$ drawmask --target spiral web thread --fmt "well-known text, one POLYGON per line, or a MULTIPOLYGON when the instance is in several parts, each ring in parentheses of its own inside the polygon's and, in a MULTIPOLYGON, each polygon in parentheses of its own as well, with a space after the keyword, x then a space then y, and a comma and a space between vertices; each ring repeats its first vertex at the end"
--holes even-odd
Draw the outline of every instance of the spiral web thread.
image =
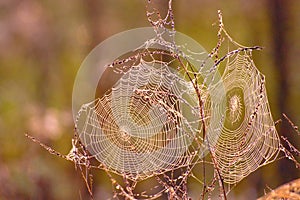
POLYGON ((211 196, 218 180, 221 193, 226 200, 226 192, 230 191, 233 186, 258 168, 275 160, 279 152, 280 143, 269 108, 265 86, 265 78, 256 68, 251 57, 251 50, 260 49, 256 47, 250 48, 241 46, 232 40, 223 27, 222 20, 220 19, 219 43, 212 53, 202 60, 202 65, 195 69, 184 58, 192 58, 196 53, 188 55, 178 51, 175 43, 168 43, 160 37, 164 32, 158 28, 171 27, 171 38, 175 30, 170 0, 168 14, 165 19, 155 12, 148 12, 147 16, 156 31, 158 37, 153 40, 146 41, 143 52, 139 52, 129 58, 118 60, 110 65, 114 72, 122 75, 109 91, 99 98, 82 106, 79 112, 77 126, 80 141, 92 157, 99 161, 99 167, 105 170, 111 179, 115 188, 115 197, 150 199, 154 199, 166 194, 169 199, 187 199, 188 179, 194 179, 203 186, 202 197, 206 195, 211 196), (159 185, 152 188, 153 193, 141 192, 135 192, 138 182, 151 178, 159 185), (216 56, 225 39, 238 48, 220 58, 216 56), (219 64, 225 62, 225 69, 220 80, 215 84, 213 74, 218 70, 219 64), (209 59, 216 55, 215 64, 207 71, 201 71, 201 66, 207 64, 209 59), (152 42, 165 47, 168 51, 151 50, 152 42), (124 184, 118 183, 111 173, 123 176, 124 184), (226 94, 224 99, 216 100, 220 92, 220 88, 224 89, 226 94), (158 20, 150 19, 154 14, 158 15, 158 20), (208 158, 203 158, 205 151, 209 152, 208 158), (213 173, 210 177, 208 171, 212 168, 213 173), (202 174, 198 166, 204 170, 202 174), (226 107, 222 113, 222 106, 226 107), (225 190, 224 184, 229 186, 225 190))
POLYGON ((228 50, 227 54, 217 61, 226 61, 225 65, 225 69, 222 76, 222 84, 224 85, 226 93, 226 105, 225 118, 221 133, 217 143, 211 150, 212 154, 216 159, 217 166, 224 182, 229 185, 228 192, 231 186, 234 186, 245 177, 259 168, 277 159, 281 146, 279 137, 270 111, 265 85, 265 76, 258 71, 252 58, 252 51, 256 49, 260 49, 260 47, 249 48, 241 45, 233 40, 226 31, 223 24, 221 13, 219 12, 219 26, 220 28, 218 33, 219 41, 217 47, 213 50, 217 53, 225 40, 229 44, 227 49, 233 48, 237 49, 232 51, 228 50))
POLYGON ((224 125, 216 146, 214 147, 214 151, 218 165, 225 183, 231 184, 235 184, 254 171, 258 168, 275 160, 279 152, 279 138, 274 125, 269 106, 266 94, 265 83, 265 78, 256 68, 251 57, 250 52, 240 52, 233 56, 233 58, 228 60, 222 79, 226 92, 226 112, 224 125))
POLYGON ((144 179, 149 177, 190 163, 193 155, 188 149, 197 131, 199 123, 199 116, 193 113, 197 104, 197 100, 191 94, 193 93, 192 86, 186 81, 173 74, 165 63, 161 63, 158 68, 154 62, 147 62, 142 60, 138 66, 133 66, 118 82, 112 89, 101 98, 83 106, 87 113, 86 121, 81 132, 82 140, 90 153, 107 166, 108 169, 120 174, 125 174, 131 179, 144 179), (178 109, 185 106, 185 112, 189 112, 189 117, 183 117, 178 109), (188 96, 190 99, 184 99, 183 96, 188 96))
MULTIPOLYGON (((200 122, 198 101, 193 86, 180 71, 176 72, 178 68, 178 62, 170 53, 162 52, 155 52, 146 50, 138 55, 138 63, 125 72, 119 69, 124 69, 123 65, 114 69, 114 73, 119 73, 123 75, 112 88, 101 97, 90 103, 83 105, 79 112, 77 125, 80 139, 90 154, 99 161, 106 171, 118 174, 134 182, 144 180, 155 175, 162 186, 157 194, 142 196, 148 199, 157 197, 171 187, 161 179, 170 179, 165 173, 185 167, 188 170, 190 165, 199 162, 198 152, 205 152, 205 146, 202 138, 196 135, 202 127, 200 122), (171 60, 167 62, 154 58, 159 53, 170 56, 171 60), (171 64, 176 67, 170 68, 171 64), (163 174, 161 178, 157 176, 163 174)), ((207 93, 203 88, 202 93, 202 100, 205 101, 208 97, 207 93)), ((179 185, 186 181, 183 176, 178 176, 179 185)), ((208 111, 211 107, 207 102, 204 109, 208 111)), ((137 193, 133 196, 138 197, 142 195, 137 193)), ((117 185, 119 190, 121 186, 117 185)), ((123 191, 121 195, 124 196, 123 191)))

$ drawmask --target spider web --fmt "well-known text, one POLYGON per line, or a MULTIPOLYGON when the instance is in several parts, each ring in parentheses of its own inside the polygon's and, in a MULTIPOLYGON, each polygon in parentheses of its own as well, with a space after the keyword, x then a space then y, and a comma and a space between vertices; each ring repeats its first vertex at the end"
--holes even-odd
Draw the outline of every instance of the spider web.
POLYGON ((224 125, 216 146, 214 148, 216 158, 220 171, 225 183, 232 184, 236 184, 256 169, 273 161, 277 158, 279 151, 279 138, 271 114, 266 94, 265 81, 265 77, 257 70, 251 57, 251 51, 246 51, 237 53, 228 59, 222 79, 226 92, 226 109, 224 125))
POLYGON ((197 51, 177 42, 171 4, 169 0, 169 9, 166 17, 162 18, 156 10, 146 12, 156 34, 154 38, 148 40, 139 48, 134 50, 127 55, 123 55, 107 66, 108 74, 113 74, 117 77, 113 84, 106 90, 95 95, 96 99, 83 105, 78 114, 76 125, 80 140, 90 155, 96 159, 107 173, 115 186, 115 195, 131 199, 138 198, 155 199, 166 193, 169 199, 187 199, 188 179, 194 179, 203 186, 202 197, 211 194, 219 181, 220 192, 226 200, 224 184, 229 186, 227 190, 260 167, 274 161, 279 153, 280 143, 270 111, 265 88, 265 78, 255 66, 251 56, 251 51, 260 48, 242 46, 233 41, 223 27, 222 18, 220 17, 219 41, 216 48, 209 55, 202 49, 197 51), (136 185, 150 177, 160 186, 151 188, 152 194, 147 191, 138 192, 136 185), (219 51, 225 38, 237 48, 232 51, 228 50, 223 57, 219 58, 219 51), (124 178, 123 185, 116 181, 111 172, 124 178), (225 69, 222 76, 218 75, 220 71, 219 67, 225 62, 225 69), (215 62, 211 59, 215 56, 215 62))
POLYGON ((141 59, 140 64, 132 67, 114 86, 114 87, 101 98, 84 106, 87 113, 87 117, 81 132, 80 137, 91 154, 96 156, 95 157, 108 168, 119 174, 125 174, 132 179, 144 179, 155 174, 170 170, 180 166, 189 164, 193 156, 188 150, 198 129, 199 121, 199 117, 194 111, 197 104, 197 100, 192 87, 189 82, 179 77, 169 69, 167 63, 163 63, 147 62, 141 59))

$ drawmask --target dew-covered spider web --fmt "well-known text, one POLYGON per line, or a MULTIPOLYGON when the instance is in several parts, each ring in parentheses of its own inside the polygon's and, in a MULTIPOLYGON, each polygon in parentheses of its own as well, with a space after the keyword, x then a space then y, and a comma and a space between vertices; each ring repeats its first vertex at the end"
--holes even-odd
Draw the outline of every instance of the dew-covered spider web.
POLYGON ((101 98, 83 106, 87 115, 80 133, 81 139, 92 155, 93 155, 110 170, 120 174, 125 174, 131 179, 142 179, 189 164, 193 158, 193 154, 188 149, 194 139, 198 129, 199 123, 199 116, 195 107, 197 107, 197 100, 191 83, 181 78, 175 73, 171 71, 166 63, 147 62, 142 59, 139 64, 131 67, 111 89, 101 98))
POLYGON ((251 52, 238 52, 227 61, 225 71, 221 79, 226 91, 226 105, 225 120, 223 125, 222 132, 214 149, 217 163, 225 183, 231 184, 235 184, 254 171, 259 167, 273 161, 277 156, 279 152, 279 138, 274 125, 266 95, 265 82, 265 77, 257 70, 251 57, 251 52))
MULTIPOLYGON (((122 199, 154 199, 158 198, 185 199, 192 197, 212 198, 217 187, 220 195, 226 200, 226 195, 237 183, 260 167, 275 160, 280 150, 280 143, 270 111, 266 92, 264 75, 259 72, 253 61, 251 53, 260 47, 245 47, 233 41, 224 29, 221 16, 220 20, 219 41, 216 47, 211 53, 207 53, 204 48, 188 37, 175 31, 171 1, 169 1, 169 10, 163 18, 156 9, 148 7, 147 15, 153 35, 134 48, 128 50, 106 62, 98 62, 93 68, 102 77, 97 77, 92 74, 89 78, 97 83, 91 99, 82 102, 76 120, 77 138, 89 158, 93 158, 97 164, 89 164, 89 167, 105 170, 110 178, 114 187, 114 197, 122 199), (226 52, 220 50, 225 46, 226 52)), ((88 58, 86 64, 92 64, 88 58)))

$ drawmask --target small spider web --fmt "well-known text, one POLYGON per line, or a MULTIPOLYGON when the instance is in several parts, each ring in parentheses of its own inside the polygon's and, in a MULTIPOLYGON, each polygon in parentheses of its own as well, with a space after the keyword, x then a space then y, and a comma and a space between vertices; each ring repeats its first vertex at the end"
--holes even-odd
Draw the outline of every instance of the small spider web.
POLYGON ((244 51, 236 54, 228 59, 224 73, 222 77, 226 92, 226 109, 224 125, 216 146, 214 148, 217 163, 225 183, 232 184, 237 183, 256 169, 273 161, 277 158, 279 151, 279 147, 280 141, 271 115, 266 93, 265 82, 265 77, 257 70, 251 57, 251 51, 244 51))

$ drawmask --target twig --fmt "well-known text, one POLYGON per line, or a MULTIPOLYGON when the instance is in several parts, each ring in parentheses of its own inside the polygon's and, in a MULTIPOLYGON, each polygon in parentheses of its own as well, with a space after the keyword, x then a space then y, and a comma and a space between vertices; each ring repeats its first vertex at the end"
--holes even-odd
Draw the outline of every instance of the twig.
POLYGON ((76 145, 78 141, 76 138, 71 141, 73 146, 69 154, 68 155, 64 155, 58 152, 52 148, 46 145, 34 137, 26 133, 25 132, 25 136, 34 142, 38 144, 47 151, 51 154, 59 157, 72 162, 74 163, 76 168, 78 167, 80 169, 81 175, 85 182, 87 189, 92 200, 93 200, 92 185, 92 179, 88 180, 89 175, 89 171, 88 173, 90 166, 89 161, 90 157, 87 156, 83 157, 79 155, 79 152, 76 146, 76 145), (83 170, 81 166, 83 166, 85 167, 87 171, 86 176, 84 175, 83 170), (83 159, 83 163, 82 161, 83 159))
POLYGON ((298 127, 298 126, 295 125, 285 113, 282 113, 282 114, 286 120, 287 120, 290 125, 296 132, 300 137, 300 133, 298 127))
POLYGON ((25 133, 25 136, 34 142, 38 144, 47 151, 51 154, 54 155, 58 156, 66 160, 72 161, 65 155, 63 155, 50 147, 44 144, 40 141, 34 137, 25 133))

